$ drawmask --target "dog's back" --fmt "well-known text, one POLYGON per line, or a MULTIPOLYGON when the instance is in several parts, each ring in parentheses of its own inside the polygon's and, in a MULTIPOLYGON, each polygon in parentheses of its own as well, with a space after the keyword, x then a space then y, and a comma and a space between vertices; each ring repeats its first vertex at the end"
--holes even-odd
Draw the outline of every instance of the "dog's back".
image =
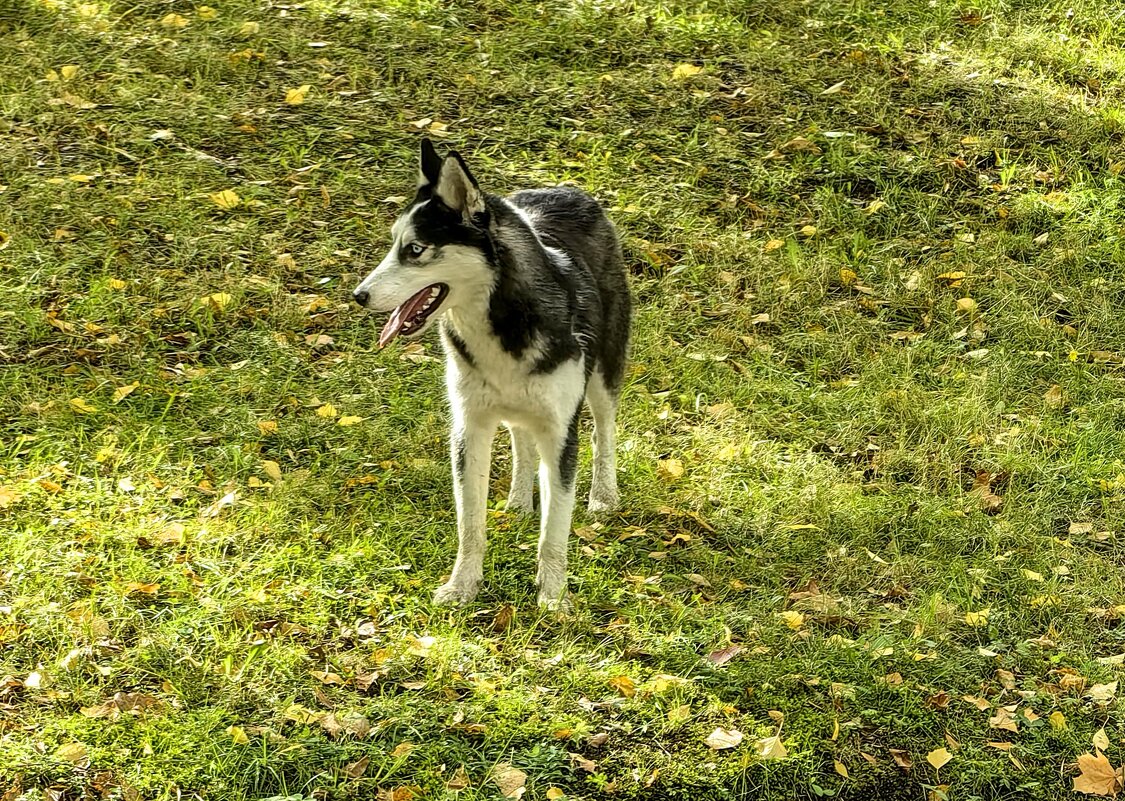
POLYGON ((573 302, 578 316, 577 327, 592 340, 588 344, 589 351, 596 359, 596 367, 607 388, 614 393, 620 388, 628 345, 631 307, 621 247, 615 228, 598 202, 585 192, 570 186, 520 191, 507 197, 507 201, 517 208, 545 248, 565 257, 552 259, 562 286, 571 289, 576 295, 573 302))

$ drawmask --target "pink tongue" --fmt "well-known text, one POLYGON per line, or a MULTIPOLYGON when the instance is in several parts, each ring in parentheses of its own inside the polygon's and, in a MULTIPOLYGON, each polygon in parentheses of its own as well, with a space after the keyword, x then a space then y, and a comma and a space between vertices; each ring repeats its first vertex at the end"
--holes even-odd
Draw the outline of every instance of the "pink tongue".
POLYGON ((385 347, 402 332, 403 325, 414 317, 429 298, 432 287, 428 286, 395 308, 381 332, 378 343, 379 348, 385 347))

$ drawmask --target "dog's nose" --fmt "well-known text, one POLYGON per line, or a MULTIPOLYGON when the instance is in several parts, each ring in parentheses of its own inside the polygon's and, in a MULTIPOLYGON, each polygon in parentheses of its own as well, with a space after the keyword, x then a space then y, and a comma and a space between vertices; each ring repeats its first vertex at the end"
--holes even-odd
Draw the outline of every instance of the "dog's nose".
POLYGON ((353 297, 357 304, 365 308, 369 299, 369 292, 362 290, 358 290, 353 293, 353 297))

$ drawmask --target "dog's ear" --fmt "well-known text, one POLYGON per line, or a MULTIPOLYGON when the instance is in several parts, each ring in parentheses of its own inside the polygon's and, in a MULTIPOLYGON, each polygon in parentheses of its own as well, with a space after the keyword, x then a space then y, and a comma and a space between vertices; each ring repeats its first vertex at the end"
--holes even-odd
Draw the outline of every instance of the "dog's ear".
POLYGON ((427 138, 422 138, 420 145, 420 149, 418 187, 437 184, 442 166, 442 160, 432 142, 427 138))
POLYGON ((452 209, 460 212, 467 223, 472 223, 476 217, 484 213, 485 209, 484 196, 461 155, 451 151, 442 164, 435 192, 438 198, 446 205, 452 209))

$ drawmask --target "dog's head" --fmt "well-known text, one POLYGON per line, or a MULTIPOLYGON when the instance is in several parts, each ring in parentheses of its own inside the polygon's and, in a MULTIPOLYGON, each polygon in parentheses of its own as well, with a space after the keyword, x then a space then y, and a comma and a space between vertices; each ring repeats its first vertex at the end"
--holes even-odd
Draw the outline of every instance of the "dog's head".
POLYGON ((355 289, 353 296, 357 303, 368 310, 392 313, 379 338, 379 346, 383 347, 398 336, 413 338, 421 335, 445 311, 488 293, 496 276, 490 265, 492 246, 488 235, 489 213, 485 196, 460 155, 451 151, 443 160, 427 138, 421 144, 417 192, 413 201, 392 225, 392 246, 381 262, 355 289))

